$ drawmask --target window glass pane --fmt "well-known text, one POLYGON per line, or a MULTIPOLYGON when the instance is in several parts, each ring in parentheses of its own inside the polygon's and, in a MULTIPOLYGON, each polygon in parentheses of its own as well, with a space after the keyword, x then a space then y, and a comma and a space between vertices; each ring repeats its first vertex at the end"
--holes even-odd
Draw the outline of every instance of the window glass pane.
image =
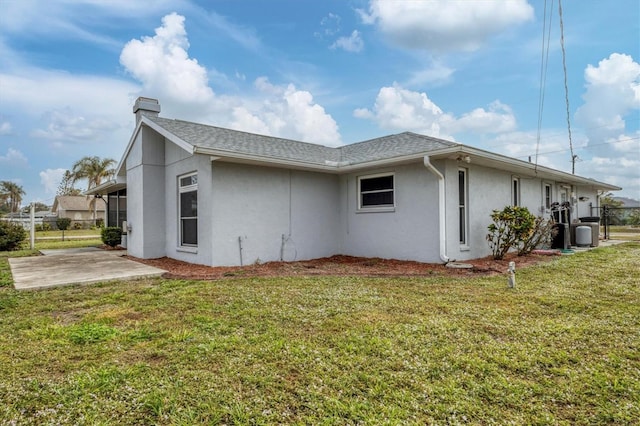
POLYGON ((180 217, 197 217, 197 191, 190 191, 188 192, 184 192, 180 194, 180 217))
POLYGON ((182 222, 182 228, 181 232, 182 238, 182 244, 187 245, 197 245, 197 219, 182 219, 181 224, 182 222))
POLYGON ((381 192, 362 194, 362 206, 379 206, 384 205, 393 206, 393 191, 384 191, 386 192, 381 192))
POLYGON ((462 244, 466 243, 466 215, 465 208, 460 206, 459 211, 459 230, 460 238, 459 236, 460 242, 462 244))
POLYGON ((180 178, 180 185, 181 187, 193 185, 197 184, 197 175, 192 175, 186 177, 180 178))
POLYGON ((459 205, 462 205, 461 206, 465 204, 465 172, 461 170, 459 172, 459 205))
POLYGON ((117 212, 110 210, 109 211, 107 221, 107 226, 118 226, 117 223, 118 222, 117 217, 117 212))
POLYGON ((121 213, 127 210, 127 201, 126 196, 120 196, 118 200, 118 211, 121 213))
POLYGON ((361 179, 360 184, 360 188, 361 192, 373 191, 380 190, 389 189, 393 189, 393 175, 385 176, 373 178, 361 179))
POLYGON ((549 185, 545 185, 545 206, 546 208, 550 208, 551 200, 551 188, 549 185))

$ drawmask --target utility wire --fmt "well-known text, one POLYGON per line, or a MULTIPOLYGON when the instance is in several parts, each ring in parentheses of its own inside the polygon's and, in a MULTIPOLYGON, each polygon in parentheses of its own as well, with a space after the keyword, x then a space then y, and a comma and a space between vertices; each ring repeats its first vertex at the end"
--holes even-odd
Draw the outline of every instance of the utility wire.
MULTIPOLYGON (((578 148, 578 150, 588 150, 593 147, 606 145, 627 142, 636 140, 640 140, 640 137, 631 137, 629 138, 621 139, 612 141, 604 142, 596 144, 591 144, 578 148)), ((548 151, 539 154, 542 155, 565 152, 570 151, 567 149, 559 149, 561 150, 548 151)), ((527 158, 529 155, 523 155, 515 158, 527 158)))
POLYGON ((546 80, 548 65, 549 47, 551 27, 553 4, 553 0, 551 2, 548 31, 546 27, 547 19, 547 1, 545 0, 544 4, 543 21, 542 41, 541 46, 541 56, 540 79, 539 100, 538 117, 538 121, 536 141, 535 168, 537 172, 539 147, 540 143, 545 92, 546 84, 546 80), (547 41, 546 48, 546 54, 545 51, 545 36, 547 41))
POLYGON ((568 131, 569 143, 571 155, 572 167, 572 174, 575 174, 575 162, 577 157, 574 153, 573 149, 571 129, 570 118, 569 95, 567 79, 566 54, 564 41, 564 37, 563 16, 562 9, 561 0, 558 0, 559 8, 560 31, 561 35, 560 39, 562 52, 562 58, 564 78, 565 97, 566 105, 566 115, 568 131))

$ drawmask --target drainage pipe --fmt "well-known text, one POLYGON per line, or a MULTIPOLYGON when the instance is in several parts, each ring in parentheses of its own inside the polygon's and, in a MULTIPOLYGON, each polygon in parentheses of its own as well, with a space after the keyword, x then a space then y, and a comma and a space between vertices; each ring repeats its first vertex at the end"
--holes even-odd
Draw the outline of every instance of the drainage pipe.
POLYGON ((439 206, 439 251, 440 259, 447 264, 450 260, 446 253, 446 245, 447 241, 446 236, 446 208, 445 185, 445 179, 441 172, 431 164, 429 156, 424 156, 424 166, 438 178, 438 184, 439 194, 438 198, 439 206))

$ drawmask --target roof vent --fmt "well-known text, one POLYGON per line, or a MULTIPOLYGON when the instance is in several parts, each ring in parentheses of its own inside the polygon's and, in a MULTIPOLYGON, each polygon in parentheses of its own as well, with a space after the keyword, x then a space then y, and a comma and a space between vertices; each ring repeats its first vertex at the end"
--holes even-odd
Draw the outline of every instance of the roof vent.
POLYGON ((140 122, 143 114, 144 115, 153 117, 157 117, 161 110, 160 105, 157 99, 148 98, 144 97, 138 97, 133 107, 133 112, 136 116, 136 125, 140 122))

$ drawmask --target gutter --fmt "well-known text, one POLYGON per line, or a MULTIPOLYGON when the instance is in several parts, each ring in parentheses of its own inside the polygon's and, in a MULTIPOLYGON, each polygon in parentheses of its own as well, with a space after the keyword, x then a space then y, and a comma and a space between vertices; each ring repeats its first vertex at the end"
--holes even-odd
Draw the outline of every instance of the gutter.
POLYGON ((439 252, 440 258, 444 263, 448 263, 450 260, 446 253, 446 244, 447 240, 446 235, 446 212, 445 179, 441 172, 434 167, 431 163, 428 154, 423 157, 424 166, 438 178, 439 199, 439 252))

